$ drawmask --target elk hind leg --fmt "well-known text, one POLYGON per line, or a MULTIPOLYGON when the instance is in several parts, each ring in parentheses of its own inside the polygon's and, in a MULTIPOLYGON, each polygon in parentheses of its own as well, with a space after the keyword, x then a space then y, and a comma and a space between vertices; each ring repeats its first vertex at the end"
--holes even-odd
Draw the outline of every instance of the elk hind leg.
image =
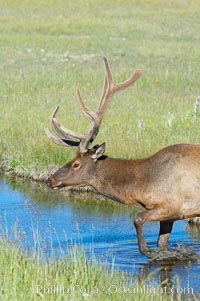
POLYGON ((167 245, 172 229, 173 225, 173 221, 161 221, 160 224, 160 229, 158 238, 157 245, 159 248, 164 249, 167 245))

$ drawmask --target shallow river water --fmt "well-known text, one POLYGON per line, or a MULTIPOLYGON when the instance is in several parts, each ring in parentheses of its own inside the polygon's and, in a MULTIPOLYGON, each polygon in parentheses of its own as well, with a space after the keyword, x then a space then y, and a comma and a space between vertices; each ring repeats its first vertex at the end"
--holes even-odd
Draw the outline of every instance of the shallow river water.
MULTIPOLYGON (((66 249, 68 243, 81 242, 85 249, 88 256, 92 253, 100 260, 116 266, 116 268, 129 272, 129 277, 137 275, 141 278, 148 275, 151 275, 149 282, 152 285, 159 285, 164 279, 168 278, 168 286, 173 289, 177 286, 181 287, 183 294, 187 292, 192 293, 196 293, 200 292, 200 259, 194 263, 159 263, 150 264, 145 256, 141 255, 138 249, 137 239, 135 230, 133 226, 133 219, 137 212, 133 207, 121 205, 114 206, 112 202, 103 200, 95 201, 90 198, 89 200, 77 200, 77 198, 67 197, 59 193, 46 189, 45 187, 35 183, 27 182, 9 177, 0 176, 0 226, 1 233, 9 232, 12 238, 12 233, 16 231, 20 234, 25 248, 36 247, 38 242, 38 235, 41 243, 47 256, 53 248, 57 253, 66 249)), ((174 226, 170 241, 170 246, 175 247, 180 241, 190 246, 200 255, 200 232, 197 228, 189 228, 186 221, 177 221, 174 226)), ((155 249, 159 227, 159 223, 150 223, 144 226, 145 236, 149 245, 155 249)))

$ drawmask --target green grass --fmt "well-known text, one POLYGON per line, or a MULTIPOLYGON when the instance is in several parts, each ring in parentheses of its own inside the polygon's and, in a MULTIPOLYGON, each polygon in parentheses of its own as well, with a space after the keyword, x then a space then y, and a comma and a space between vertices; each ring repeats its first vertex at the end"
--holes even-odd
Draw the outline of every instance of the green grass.
MULTIPOLYGON (((133 300, 137 301, 142 300, 154 301, 161 300, 173 300, 174 296, 163 283, 163 288, 142 283, 139 284, 135 279, 128 279, 124 273, 117 271, 114 267, 110 269, 106 263, 102 264, 93 257, 87 260, 84 250, 77 246, 69 247, 68 255, 64 255, 60 254, 60 259, 56 259, 53 254, 46 260, 41 248, 26 252, 20 248, 19 244, 15 244, 10 242, 1 236, 0 239, 0 300, 8 301, 13 300, 29 300, 33 301, 40 300, 51 300, 55 301, 68 300, 108 300, 112 301, 133 300)), ((181 300, 182 293, 176 294, 176 300, 181 300)))
POLYGON ((65 126, 78 131, 84 131, 88 125, 80 113, 75 96, 75 87, 80 87, 83 97, 91 108, 96 108, 100 96, 103 83, 103 69, 102 56, 107 56, 110 61, 114 77, 118 82, 126 79, 136 69, 142 69, 143 75, 135 85, 114 98, 113 102, 104 119, 96 143, 107 141, 107 154, 118 157, 139 157, 146 156, 169 144, 180 143, 199 143, 200 139, 199 119, 195 120, 192 115, 194 104, 199 93, 199 60, 200 56, 199 41, 200 18, 199 20, 200 2, 192 0, 158 1, 154 0, 144 1, 107 1, 85 1, 81 0, 75 1, 25 1, 10 0, 0 2, 0 45, 1 49, 0 66, 0 157, 2 161, 8 158, 7 165, 14 171, 20 167, 29 171, 36 166, 42 172, 50 165, 61 165, 74 155, 74 151, 69 148, 62 148, 51 143, 45 135, 43 128, 48 122, 54 108, 59 104, 61 108, 58 117, 65 126), (138 120, 143 120, 144 125, 141 133, 138 127, 138 120))

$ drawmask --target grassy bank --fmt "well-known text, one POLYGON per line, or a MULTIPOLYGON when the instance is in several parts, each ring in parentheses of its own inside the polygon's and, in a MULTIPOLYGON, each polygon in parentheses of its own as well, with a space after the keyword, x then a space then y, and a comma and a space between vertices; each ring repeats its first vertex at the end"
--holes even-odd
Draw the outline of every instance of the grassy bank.
POLYGON ((151 0, 144 3, 139 1, 75 1, 60 0, 55 2, 47 0, 39 1, 25 1, 10 0, 0 2, 0 45, 1 49, 0 68, 0 162, 7 168, 20 174, 28 175, 32 173, 41 174, 51 165, 60 165, 73 156, 73 150, 53 145, 46 137, 43 129, 57 103, 61 108, 58 117, 65 126, 78 131, 85 130, 87 123, 81 115, 74 93, 77 86, 81 88, 82 94, 88 105, 95 109, 98 102, 103 82, 103 69, 101 56, 109 57, 115 80, 120 81, 128 77, 137 68, 143 69, 143 75, 135 86, 115 97, 111 107, 105 116, 97 142, 107 141, 107 153, 112 156, 137 157, 145 156, 169 144, 184 142, 198 143, 200 139, 200 129, 199 122, 193 118, 193 106, 199 93, 199 37, 200 20, 198 14, 200 7, 199 1, 161 1, 151 0), (143 128, 139 126, 142 119, 143 128))
MULTIPOLYGON (((18 245, 9 242, 1 237, 0 242, 0 300, 8 301, 13 300, 55 300, 111 300, 149 300, 172 300, 175 296, 175 289, 173 293, 163 284, 163 288, 156 286, 145 285, 134 280, 127 280, 127 275, 114 269, 109 269, 106 264, 102 265, 93 258, 91 260, 87 259, 84 251, 75 246, 70 248, 68 255, 57 259, 52 255, 48 260, 43 257, 42 250, 33 251, 29 253, 22 251, 18 245)), ((176 300, 181 300, 183 295, 185 296, 191 292, 187 291, 183 292, 176 294, 176 300)), ((189 295, 187 300, 191 300, 189 295)))

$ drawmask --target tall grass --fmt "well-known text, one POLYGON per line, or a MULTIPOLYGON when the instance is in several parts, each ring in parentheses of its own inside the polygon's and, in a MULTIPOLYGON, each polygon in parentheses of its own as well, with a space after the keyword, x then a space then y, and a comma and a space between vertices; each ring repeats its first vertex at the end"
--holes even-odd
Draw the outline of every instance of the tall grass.
POLYGON ((112 156, 125 157, 140 157, 145 156, 169 144, 184 142, 198 143, 200 139, 200 128, 197 120, 192 117, 193 105, 199 93, 199 34, 200 22, 198 14, 200 2, 192 0, 158 1, 154 0, 144 1, 107 1, 68 1, 60 0, 56 2, 48 0, 38 1, 26 1, 10 0, 0 2, 0 45, 1 49, 0 68, 0 160, 6 162, 10 169, 16 170, 20 167, 29 171, 36 165, 41 173, 50 165, 60 165, 73 156, 73 150, 62 148, 52 144, 45 136, 43 129, 56 105, 60 105, 59 119, 65 126, 78 131, 84 131, 88 124, 81 115, 74 93, 77 86, 81 88, 83 97, 91 108, 96 108, 100 96, 103 83, 103 65, 101 57, 105 55, 109 58, 114 77, 118 81, 125 80, 137 67, 143 70, 143 76, 135 85, 114 98, 113 102, 104 119, 96 143, 107 140, 107 153, 112 156), (138 120, 142 120, 143 126, 141 131, 138 125, 138 120))
MULTIPOLYGON (((173 288, 173 294, 164 284, 162 288, 155 284, 155 286, 137 282, 135 279, 128 278, 126 274, 115 269, 113 265, 111 270, 106 263, 102 264, 93 257, 89 260, 86 256, 84 250, 77 246, 69 247, 68 256, 61 253, 59 259, 52 254, 48 259, 44 257, 41 247, 28 252, 21 249, 20 244, 15 244, 0 236, 0 300, 8 301, 13 300, 29 300, 33 301, 38 300, 71 300, 129 300, 167 300, 181 300, 182 294, 187 295, 189 291, 183 291, 173 288)), ((37 240, 37 245, 41 245, 37 240)), ((188 295, 188 299, 193 296, 188 295)))

